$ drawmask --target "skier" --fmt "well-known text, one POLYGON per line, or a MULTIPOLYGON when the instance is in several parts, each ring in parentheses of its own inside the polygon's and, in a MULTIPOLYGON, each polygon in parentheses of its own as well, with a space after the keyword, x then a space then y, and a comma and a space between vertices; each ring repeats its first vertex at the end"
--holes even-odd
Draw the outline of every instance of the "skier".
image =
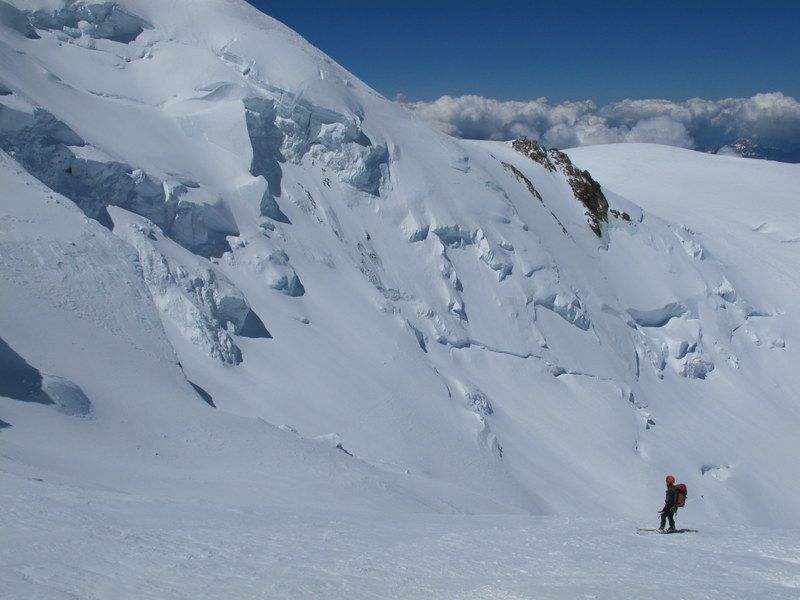
POLYGON ((670 475, 666 477, 667 489, 666 487, 665 503, 664 508, 660 511, 661 517, 659 532, 664 532, 667 518, 670 526, 667 532, 675 532, 675 525, 674 516, 677 511, 678 493, 674 486, 675 481, 675 477, 670 475))

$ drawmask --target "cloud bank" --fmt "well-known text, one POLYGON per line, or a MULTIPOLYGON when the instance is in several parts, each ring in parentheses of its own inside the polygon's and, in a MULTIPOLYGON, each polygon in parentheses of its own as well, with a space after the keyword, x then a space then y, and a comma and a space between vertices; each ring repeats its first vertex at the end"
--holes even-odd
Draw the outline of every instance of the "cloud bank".
POLYGON ((402 103, 422 119, 451 135, 468 139, 507 140, 522 136, 537 140, 548 147, 565 148, 595 144, 622 142, 650 142, 721 153, 759 148, 786 154, 782 159, 790 161, 795 154, 800 162, 800 102, 777 92, 756 95, 750 98, 734 98, 717 101, 694 99, 683 102, 660 100, 626 100, 598 107, 591 101, 573 102, 551 105, 544 98, 528 102, 494 100, 478 96, 444 97, 432 102, 402 103))

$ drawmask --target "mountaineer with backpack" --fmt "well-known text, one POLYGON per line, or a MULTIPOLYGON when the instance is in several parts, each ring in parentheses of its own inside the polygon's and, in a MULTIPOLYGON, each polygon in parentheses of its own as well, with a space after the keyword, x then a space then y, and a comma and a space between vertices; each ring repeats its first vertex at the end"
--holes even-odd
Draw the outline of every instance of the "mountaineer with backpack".
POLYGON ((659 532, 664 532, 667 519, 669 520, 669 528, 666 532, 675 532, 675 516, 678 508, 684 505, 687 493, 686 486, 682 484, 675 485, 675 477, 670 475, 665 478, 667 485, 664 508, 660 511, 661 517, 659 532))

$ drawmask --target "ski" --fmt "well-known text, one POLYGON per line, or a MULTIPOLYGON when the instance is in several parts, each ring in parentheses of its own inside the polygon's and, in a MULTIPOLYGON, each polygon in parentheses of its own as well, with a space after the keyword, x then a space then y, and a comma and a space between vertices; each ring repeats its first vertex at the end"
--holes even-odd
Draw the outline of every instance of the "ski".
POLYGON ((699 532, 699 530, 695 529, 681 528, 683 529, 677 529, 673 531, 666 530, 662 531, 656 528, 637 528, 637 533, 649 533, 667 534, 680 533, 690 533, 699 532))

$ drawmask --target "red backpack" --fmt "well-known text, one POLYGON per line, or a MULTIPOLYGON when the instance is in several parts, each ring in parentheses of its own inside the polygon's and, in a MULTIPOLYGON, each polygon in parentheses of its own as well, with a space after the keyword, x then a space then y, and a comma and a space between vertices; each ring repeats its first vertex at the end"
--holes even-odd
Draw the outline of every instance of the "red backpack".
POLYGON ((676 496, 676 507, 682 507, 684 506, 687 494, 687 488, 685 484, 680 483, 675 485, 674 487, 677 493, 676 496))

